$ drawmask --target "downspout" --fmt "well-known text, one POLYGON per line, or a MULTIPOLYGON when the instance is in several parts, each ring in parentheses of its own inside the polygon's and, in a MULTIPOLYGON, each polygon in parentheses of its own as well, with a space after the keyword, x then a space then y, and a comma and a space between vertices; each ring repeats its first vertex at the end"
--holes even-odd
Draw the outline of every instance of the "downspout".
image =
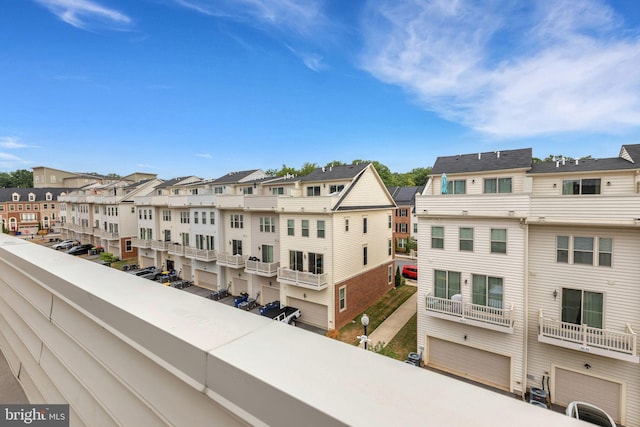
POLYGON ((528 267, 528 225, 525 218, 520 218, 521 224, 524 228, 524 258, 523 262, 524 274, 524 293, 523 316, 523 348, 522 365, 521 396, 523 401, 526 401, 525 395, 527 386, 527 375, 528 353, 528 310, 529 312, 528 295, 529 274, 528 267))

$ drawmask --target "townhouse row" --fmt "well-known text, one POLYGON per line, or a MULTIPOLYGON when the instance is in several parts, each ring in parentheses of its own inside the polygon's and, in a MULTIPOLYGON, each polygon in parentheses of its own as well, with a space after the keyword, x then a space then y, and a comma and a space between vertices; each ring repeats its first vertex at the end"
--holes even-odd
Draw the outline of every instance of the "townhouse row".
POLYGON ((374 301, 393 287, 393 223, 394 201, 371 163, 317 169, 307 176, 270 177, 260 170, 233 172, 216 179, 205 180, 192 176, 163 181, 153 178, 130 183, 124 182, 90 185, 59 198, 63 236, 99 246, 121 258, 136 258, 141 266, 154 266, 176 271, 181 278, 194 281, 195 285, 213 290, 227 288, 234 296, 246 291, 263 304, 274 300, 300 308, 303 314, 300 320, 323 329, 337 329, 351 320, 374 301))
POLYGON ((425 365, 517 394, 523 394, 532 387, 545 389, 552 404, 565 406, 572 401, 587 401, 605 409, 621 425, 640 426, 640 376, 637 332, 640 328, 640 215, 640 145, 624 145, 618 157, 582 160, 558 159, 554 162, 533 163, 531 149, 524 149, 441 157, 437 159, 425 190, 416 199, 415 209, 418 220, 418 343, 425 365))

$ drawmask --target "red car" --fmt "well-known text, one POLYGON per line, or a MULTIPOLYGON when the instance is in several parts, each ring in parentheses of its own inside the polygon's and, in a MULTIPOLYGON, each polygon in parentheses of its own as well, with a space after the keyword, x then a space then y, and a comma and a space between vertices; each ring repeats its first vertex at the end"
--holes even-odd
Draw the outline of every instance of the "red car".
POLYGON ((402 272, 402 276, 410 279, 417 280, 417 276, 418 272, 417 267, 416 265, 405 265, 403 268, 402 272))

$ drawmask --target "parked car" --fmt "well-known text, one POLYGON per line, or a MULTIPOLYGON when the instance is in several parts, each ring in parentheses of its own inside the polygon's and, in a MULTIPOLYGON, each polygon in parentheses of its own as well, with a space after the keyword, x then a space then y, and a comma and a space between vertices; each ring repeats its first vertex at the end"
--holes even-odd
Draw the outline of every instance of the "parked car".
POLYGON ((570 417, 579 419, 592 424, 604 427, 616 427, 616 424, 612 417, 603 410, 594 405, 585 402, 577 401, 573 401, 567 407, 565 413, 570 417))
POLYGON ((80 244, 81 243, 76 240, 72 239, 67 239, 55 244, 50 247, 53 249, 58 250, 63 249, 67 250, 71 248, 80 244))
POLYGON ((413 279, 413 280, 417 280, 418 271, 416 265, 405 265, 404 267, 403 265, 402 275, 403 277, 413 279))
POLYGON ((88 254, 91 249, 93 248, 93 244, 80 244, 82 245, 75 246, 65 252, 68 254, 70 254, 75 256, 88 254))

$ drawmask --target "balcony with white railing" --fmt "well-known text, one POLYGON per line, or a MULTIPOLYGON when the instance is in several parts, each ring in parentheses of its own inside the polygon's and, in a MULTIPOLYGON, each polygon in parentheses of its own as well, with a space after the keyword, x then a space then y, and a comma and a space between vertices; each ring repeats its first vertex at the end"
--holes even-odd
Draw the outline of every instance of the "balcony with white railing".
POLYGON ((152 246, 152 240, 146 239, 136 238, 132 238, 132 246, 140 248, 151 248, 152 246))
POLYGON ((185 247, 181 245, 178 243, 174 243, 171 245, 169 245, 168 249, 168 253, 174 255, 183 256, 185 253, 185 247))
POLYGON ((591 327, 585 324, 576 324, 565 322, 552 318, 544 316, 542 309, 539 310, 539 322, 538 341, 566 348, 635 363, 640 363, 640 357, 637 347, 637 335, 632 329, 630 324, 626 325, 624 332, 591 327))
POLYGON ((309 289, 318 290, 322 290, 328 288, 328 276, 326 273, 318 274, 294 270, 288 268, 280 267, 278 270, 278 276, 277 280, 280 282, 309 289))
POLYGON ((427 315, 447 320, 501 332, 506 333, 513 333, 514 327, 514 309, 512 304, 509 308, 497 308, 444 298, 434 297, 429 291, 426 297, 426 307, 427 315))
POLYGON ((151 248, 160 251, 168 251, 170 245, 172 245, 172 242, 168 241, 152 241, 151 248))
POLYGON ((628 196, 586 195, 573 195, 538 197, 531 197, 531 210, 529 222, 559 223, 584 224, 629 225, 640 225, 637 219, 640 208, 640 199, 636 193, 628 196))
POLYGON ((119 239, 119 233, 111 232, 105 230, 99 229, 95 229, 94 227, 94 232, 93 234, 98 237, 109 240, 115 240, 119 239))
POLYGON ((251 260, 246 260, 245 272, 251 274, 255 274, 260 276, 269 277, 273 277, 277 275, 280 264, 279 262, 272 262, 268 263, 259 261, 251 260))
POLYGON ((236 269, 244 268, 248 255, 234 255, 226 253, 219 253, 217 257, 217 261, 218 265, 219 265, 236 269))
POLYGON ((196 259, 196 260, 208 262, 217 260, 217 250, 212 250, 198 249, 191 247, 185 247, 184 255, 188 258, 196 259))
POLYGON ((280 212, 297 212, 318 213, 331 212, 332 208, 337 204, 340 198, 337 196, 322 196, 318 197, 278 197, 278 206, 277 210, 280 212))
POLYGON ((416 197, 415 213, 419 216, 467 216, 491 218, 528 217, 530 209, 530 194, 514 193, 512 194, 476 194, 421 196, 416 197))

